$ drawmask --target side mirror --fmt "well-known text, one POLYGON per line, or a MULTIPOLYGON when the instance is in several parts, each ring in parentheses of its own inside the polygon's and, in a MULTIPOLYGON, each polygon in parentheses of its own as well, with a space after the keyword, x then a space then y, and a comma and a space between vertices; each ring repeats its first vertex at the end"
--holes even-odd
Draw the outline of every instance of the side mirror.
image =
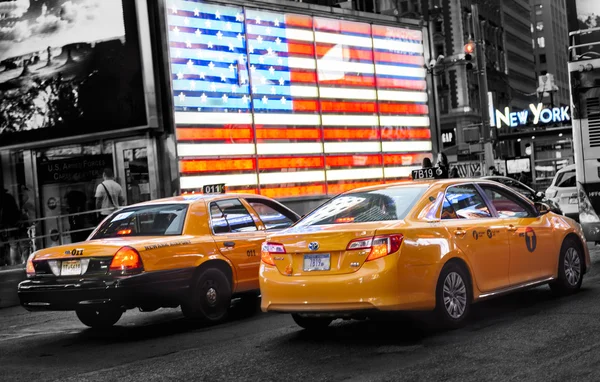
POLYGON ((541 215, 548 214, 546 213, 550 212, 550 207, 546 204, 541 202, 537 202, 535 203, 534 204, 536 209, 539 213, 541 215))

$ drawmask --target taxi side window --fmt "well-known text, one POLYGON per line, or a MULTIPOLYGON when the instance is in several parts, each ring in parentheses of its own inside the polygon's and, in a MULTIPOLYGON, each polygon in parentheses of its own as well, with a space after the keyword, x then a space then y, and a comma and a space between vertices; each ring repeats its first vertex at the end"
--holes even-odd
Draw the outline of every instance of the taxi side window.
POLYGON ((474 185, 462 185, 458 186, 452 186, 447 189, 444 201, 441 219, 462 219, 485 218, 491 217, 491 214, 485 202, 474 185))
POLYGON ((486 195, 496 210, 500 218, 515 218, 534 217, 536 215, 532 208, 522 201, 518 200, 516 196, 513 195, 509 192, 493 186, 487 185, 480 185, 486 194, 486 195))
POLYGON ((210 207, 210 211, 213 231, 215 234, 257 231, 257 228, 253 219, 247 210, 238 199, 231 199, 215 202, 211 202, 210 207))
POLYGON ((275 203, 256 199, 246 199, 246 200, 256 212, 267 230, 283 229, 292 226, 293 224, 298 219, 275 203))

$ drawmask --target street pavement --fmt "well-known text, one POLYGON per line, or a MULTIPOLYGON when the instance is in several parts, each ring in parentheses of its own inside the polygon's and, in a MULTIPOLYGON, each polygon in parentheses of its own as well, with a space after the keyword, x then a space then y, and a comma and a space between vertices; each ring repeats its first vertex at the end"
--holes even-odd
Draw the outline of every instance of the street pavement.
POLYGON ((219 325, 205 326, 185 320, 178 309, 163 309, 150 313, 128 311, 113 329, 101 331, 90 330, 81 325, 73 312, 29 313, 19 307, 0 309, 0 381, 107 381, 111 380, 140 381, 182 380, 189 381, 529 381, 600 381, 600 247, 591 248, 594 267, 585 277, 582 290, 576 295, 564 298, 553 298, 547 285, 474 305, 472 321, 464 328, 452 331, 433 329, 413 318, 395 317, 381 321, 336 321, 326 333, 318 335, 310 334, 296 326, 289 315, 261 314, 258 309, 232 308, 229 320, 219 325))

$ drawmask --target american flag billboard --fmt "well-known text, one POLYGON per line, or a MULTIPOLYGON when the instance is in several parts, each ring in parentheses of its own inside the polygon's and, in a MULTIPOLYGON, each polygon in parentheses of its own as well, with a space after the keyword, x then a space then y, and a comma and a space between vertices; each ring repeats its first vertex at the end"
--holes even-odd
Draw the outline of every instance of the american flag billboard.
POLYGON ((342 20, 193 1, 170 1, 168 7, 168 32, 181 188, 183 192, 197 190, 206 184, 225 183, 230 191, 254 192, 277 198, 312 195, 332 195, 354 187, 406 179, 431 150, 422 36, 422 31, 342 20))

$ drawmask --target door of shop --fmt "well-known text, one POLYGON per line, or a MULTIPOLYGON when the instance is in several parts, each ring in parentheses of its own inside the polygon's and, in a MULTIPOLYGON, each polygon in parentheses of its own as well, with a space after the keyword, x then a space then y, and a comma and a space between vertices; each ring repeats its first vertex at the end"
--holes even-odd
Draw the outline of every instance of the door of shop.
POLYGON ((129 205, 158 198, 156 151, 154 145, 153 141, 147 138, 138 138, 134 140, 116 141, 115 143, 116 174, 118 182, 122 185, 124 197, 127 205, 129 205))

